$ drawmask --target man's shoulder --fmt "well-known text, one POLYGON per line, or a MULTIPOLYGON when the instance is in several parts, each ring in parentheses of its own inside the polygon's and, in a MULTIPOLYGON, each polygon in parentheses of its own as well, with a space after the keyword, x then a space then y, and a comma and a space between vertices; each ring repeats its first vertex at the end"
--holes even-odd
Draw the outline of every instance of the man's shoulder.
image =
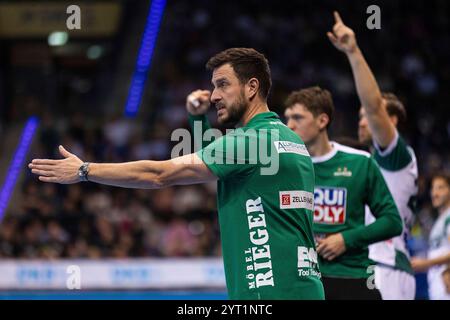
POLYGON ((444 213, 444 221, 446 225, 449 225, 450 223, 450 208, 448 208, 444 213))
POLYGON ((371 159, 371 155, 369 152, 344 145, 334 142, 333 141, 333 146, 336 148, 337 154, 350 160, 361 161, 366 162, 364 161, 369 161, 370 157, 371 159))
POLYGON ((285 124, 278 120, 262 122, 254 126, 250 127, 245 127, 228 130, 225 137, 236 138, 242 138, 255 137, 260 139, 264 139, 269 138, 273 140, 283 140, 293 142, 293 143, 304 144, 302 140, 295 132, 288 128, 285 124))
POLYGON ((374 158, 380 167, 388 171, 398 171, 403 169, 412 163, 416 164, 416 159, 414 151, 411 146, 409 146, 397 130, 394 138, 388 146, 384 148, 382 148, 374 142, 374 158))

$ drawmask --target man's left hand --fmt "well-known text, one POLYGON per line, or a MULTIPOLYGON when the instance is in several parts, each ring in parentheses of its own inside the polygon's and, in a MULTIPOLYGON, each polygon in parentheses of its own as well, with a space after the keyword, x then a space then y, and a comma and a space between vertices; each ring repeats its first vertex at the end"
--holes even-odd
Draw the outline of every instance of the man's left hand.
POLYGON ((341 233, 337 233, 329 236, 323 239, 318 240, 317 250, 318 254, 322 256, 325 259, 330 261, 343 254, 346 250, 345 242, 343 237, 341 233))

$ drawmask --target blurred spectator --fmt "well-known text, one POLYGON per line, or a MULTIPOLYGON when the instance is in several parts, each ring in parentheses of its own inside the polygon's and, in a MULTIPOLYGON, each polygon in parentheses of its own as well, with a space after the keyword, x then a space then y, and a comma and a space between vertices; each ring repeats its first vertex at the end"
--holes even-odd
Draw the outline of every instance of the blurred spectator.
POLYGON ((447 292, 445 271, 450 263, 450 175, 440 174, 434 177, 432 181, 431 195, 433 207, 438 211, 438 217, 433 226, 430 235, 428 254, 427 258, 414 257, 411 261, 412 266, 415 271, 428 271, 429 298, 433 300, 450 300, 450 293, 447 292))

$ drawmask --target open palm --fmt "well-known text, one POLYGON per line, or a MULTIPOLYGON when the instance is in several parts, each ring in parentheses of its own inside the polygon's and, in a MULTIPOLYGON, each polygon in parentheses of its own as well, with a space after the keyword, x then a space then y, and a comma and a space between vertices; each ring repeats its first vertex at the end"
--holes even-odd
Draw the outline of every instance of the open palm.
POLYGON ((34 174, 38 175, 40 181, 57 183, 64 184, 71 184, 76 183, 82 181, 78 175, 78 170, 83 163, 83 161, 73 154, 67 151, 63 146, 59 146, 59 150, 64 159, 57 160, 49 159, 33 159, 31 163, 28 166, 34 174))

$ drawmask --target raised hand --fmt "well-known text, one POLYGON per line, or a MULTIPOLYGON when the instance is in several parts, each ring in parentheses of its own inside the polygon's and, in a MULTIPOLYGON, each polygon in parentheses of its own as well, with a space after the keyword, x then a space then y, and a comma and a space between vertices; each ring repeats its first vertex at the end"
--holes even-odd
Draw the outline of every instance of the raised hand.
POLYGON ((71 184, 76 183, 81 181, 81 179, 78 175, 78 170, 83 163, 83 161, 73 154, 67 151, 63 146, 59 146, 59 150, 64 159, 59 160, 47 159, 33 159, 31 163, 28 166, 34 174, 38 175, 40 181, 57 183, 64 184, 71 184))
POLYGON ((345 53, 351 53, 355 51, 357 47, 356 39, 353 30, 346 26, 343 22, 338 12, 334 12, 335 23, 333 27, 333 32, 327 32, 327 36, 335 47, 339 50, 345 53))
POLYGON ((210 102, 211 92, 207 90, 196 90, 187 96, 186 103, 186 107, 188 112, 193 115, 202 115, 206 113, 210 106, 210 102))

